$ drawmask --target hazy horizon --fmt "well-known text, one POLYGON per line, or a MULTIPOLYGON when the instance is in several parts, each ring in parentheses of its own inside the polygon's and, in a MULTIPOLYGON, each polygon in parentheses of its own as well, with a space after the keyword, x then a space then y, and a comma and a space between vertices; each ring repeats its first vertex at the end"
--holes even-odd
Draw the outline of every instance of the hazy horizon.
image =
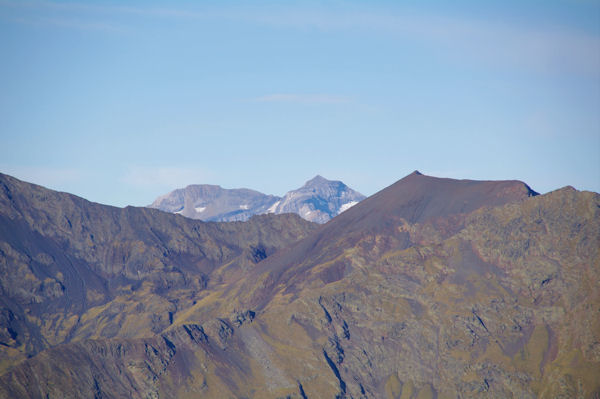
POLYGON ((0 137, 2 141, 1 173, 112 206, 148 205, 158 196, 190 184, 216 184, 228 188, 248 188, 279 196, 317 175, 342 182, 368 196, 416 170, 431 176, 485 180, 522 180, 541 194, 570 184, 580 190, 600 191, 600 3, 595 1, 505 2, 408 2, 401 5, 386 1, 294 2, 158 2, 0 1, 0 52, 0 137))

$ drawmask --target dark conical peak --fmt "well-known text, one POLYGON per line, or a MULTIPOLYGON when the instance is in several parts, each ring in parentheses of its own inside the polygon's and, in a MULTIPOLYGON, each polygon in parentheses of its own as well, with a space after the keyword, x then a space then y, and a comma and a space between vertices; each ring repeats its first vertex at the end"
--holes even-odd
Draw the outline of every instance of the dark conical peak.
POLYGON ((405 176, 402 180, 405 179, 407 179, 419 177, 431 177, 426 175, 417 170, 416 170, 411 173, 405 176))
POLYGON ((520 201, 537 194, 523 182, 514 180, 494 181, 460 180, 448 178, 442 178, 425 175, 415 171, 375 194, 344 212, 329 223, 329 229, 338 229, 345 232, 378 229, 393 219, 398 220, 402 219, 410 223, 421 223, 453 215, 466 214, 485 206, 500 206, 507 203, 520 201))
POLYGON ((401 179, 398 181, 410 180, 412 181, 413 179, 422 178, 428 178, 432 176, 430 176, 424 175, 424 174, 417 170, 416 170, 411 173, 405 176, 401 179))

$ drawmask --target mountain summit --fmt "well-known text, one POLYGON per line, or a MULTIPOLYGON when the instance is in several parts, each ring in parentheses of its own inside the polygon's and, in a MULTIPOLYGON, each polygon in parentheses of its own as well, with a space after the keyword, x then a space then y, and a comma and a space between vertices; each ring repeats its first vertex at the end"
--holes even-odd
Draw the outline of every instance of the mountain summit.
POLYGON ((307 220, 319 223, 324 223, 363 200, 365 196, 350 188, 340 181, 334 181, 328 180, 318 175, 306 182, 303 186, 296 190, 289 191, 283 198, 271 207, 269 211, 276 214, 287 213, 296 213, 307 220))
POLYGON ((340 181, 332 181, 318 175, 298 189, 287 192, 283 197, 268 195, 249 189, 225 189, 219 186, 209 185, 191 185, 182 189, 178 189, 157 198, 149 207, 162 210, 167 212, 181 214, 186 217, 208 221, 244 221, 255 215, 269 213, 281 214, 286 213, 295 213, 307 220, 319 223, 324 223, 366 198, 361 194, 350 188, 340 181))
MULTIPOLYGON (((320 278, 318 273, 310 273, 306 265, 337 264, 345 274, 347 266, 343 263, 335 262, 347 251, 364 245, 377 247, 379 251, 403 250, 414 245, 408 234, 397 231, 398 227, 415 224, 426 224, 433 227, 437 239, 454 234, 462 228, 465 216, 481 208, 492 208, 523 201, 538 194, 526 184, 516 180, 494 181, 460 180, 428 176, 415 171, 388 187, 371 196, 342 214, 313 233, 264 262, 251 272, 257 275, 248 281, 249 286, 256 281, 260 281, 260 273, 269 269, 274 286, 282 285, 287 287, 304 284, 303 280, 308 277, 310 281, 320 278), (379 242, 364 244, 365 238, 371 235, 387 238, 379 242)), ((257 292, 254 287, 248 286, 242 291, 255 293, 262 290, 256 297, 269 297, 274 293, 268 292, 268 286, 263 284, 257 292)), ((309 186, 310 180, 303 188, 309 186)))
POLYGON ((207 221, 245 221, 254 215, 266 213, 271 206, 281 198, 248 189, 225 189, 216 185, 199 184, 201 185, 190 185, 184 188, 175 190, 165 195, 158 197, 149 207, 172 213, 180 214, 189 218, 207 221))

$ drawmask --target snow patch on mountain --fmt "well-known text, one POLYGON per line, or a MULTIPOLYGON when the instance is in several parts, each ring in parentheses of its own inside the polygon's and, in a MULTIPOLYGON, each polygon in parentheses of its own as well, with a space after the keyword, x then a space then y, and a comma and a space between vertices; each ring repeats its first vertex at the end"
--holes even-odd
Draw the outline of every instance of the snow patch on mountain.
POLYGON ((351 201, 346 203, 341 206, 338 212, 338 214, 340 214, 353 206, 357 204, 358 204, 359 201, 351 201))
POLYGON ((280 200, 276 202, 268 208, 267 213, 275 213, 281 201, 280 200))

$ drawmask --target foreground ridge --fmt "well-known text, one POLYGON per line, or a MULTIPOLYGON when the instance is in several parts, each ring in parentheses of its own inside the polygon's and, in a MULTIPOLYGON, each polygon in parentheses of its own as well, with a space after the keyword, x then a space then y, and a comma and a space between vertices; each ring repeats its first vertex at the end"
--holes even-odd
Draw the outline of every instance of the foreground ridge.
POLYGON ((263 215, 242 223, 205 223, 150 209, 106 207, 0 175, 0 253, 1 281, 0 345, 3 373, 0 377, 0 397, 246 397, 265 398, 296 397, 385 398, 448 397, 593 398, 600 395, 600 290, 600 195, 568 187, 540 196, 522 182, 444 179, 413 173, 319 226, 292 215, 263 215))

